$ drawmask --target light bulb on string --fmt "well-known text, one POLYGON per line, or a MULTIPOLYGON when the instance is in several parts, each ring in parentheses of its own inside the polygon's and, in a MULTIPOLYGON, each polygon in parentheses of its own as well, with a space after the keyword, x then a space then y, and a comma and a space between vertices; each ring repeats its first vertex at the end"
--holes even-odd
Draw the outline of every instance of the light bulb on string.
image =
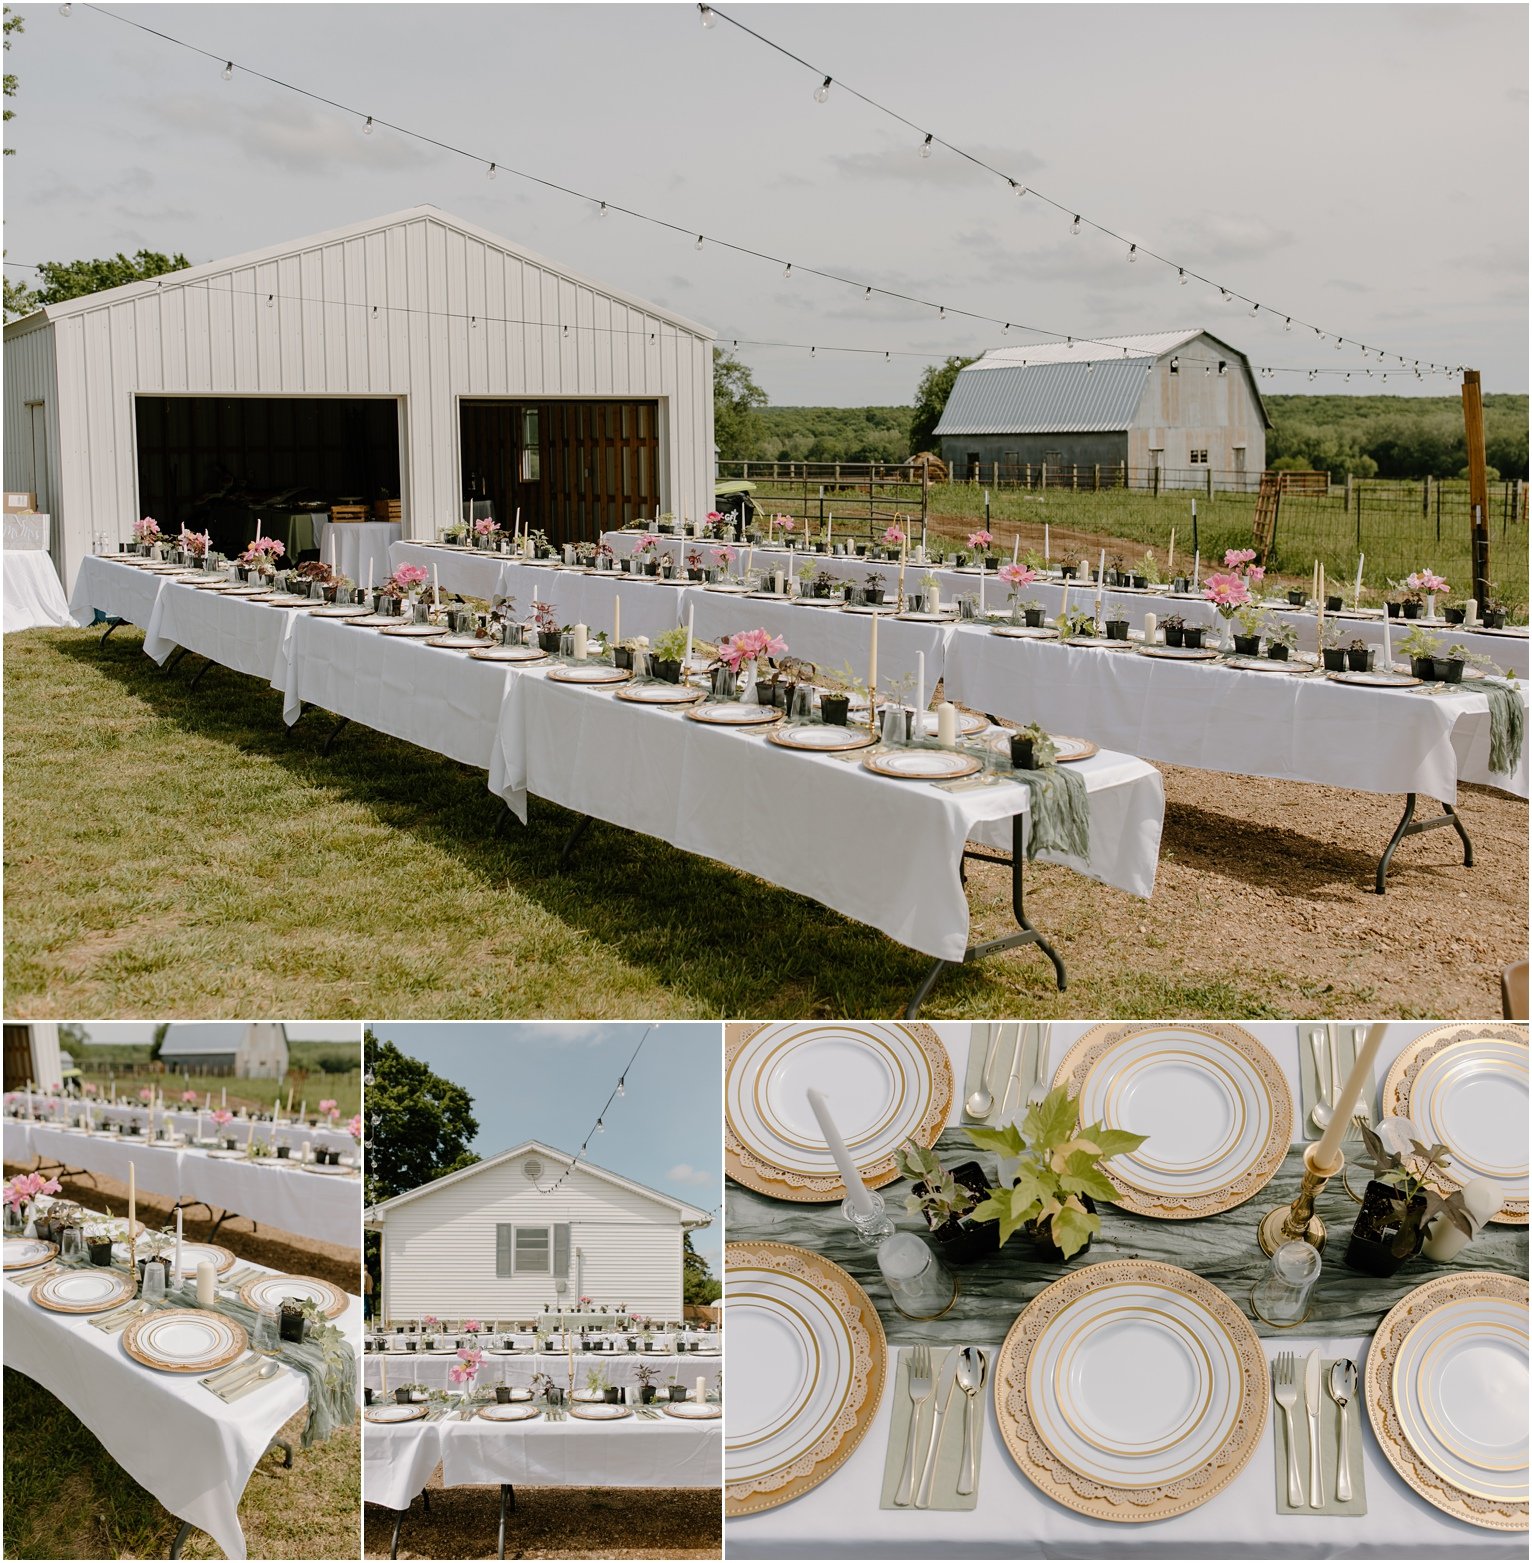
POLYGON ((942 306, 939 309, 939 319, 944 321, 946 319, 945 308, 946 307, 942 306))
POLYGON ((1129 246, 1127 254, 1127 260, 1131 263, 1136 263, 1137 257, 1137 247, 1135 242, 1129 246))
POLYGON ((695 243, 695 249, 700 252, 704 246, 704 236, 700 232, 697 236, 695 243))
POLYGON ((925 136, 920 148, 919 155, 922 159, 928 159, 932 156, 933 135, 928 132, 925 136))
POLYGON ((606 201, 601 201, 598 206, 597 214, 599 218, 605 218, 608 213, 608 207, 606 201))
POLYGON ((222 79, 225 81, 231 81, 234 69, 232 60, 225 63, 222 73, 222 79))
POLYGON ((1249 312, 1251 318, 1255 317, 1259 314, 1260 306, 1258 302, 1253 304, 1249 312))
POLYGON ((1013 179, 1009 181, 1013 193, 1019 198, 1024 197, 1027 193, 1027 188, 1013 179))
POLYGON ((783 274, 784 278, 790 278, 792 273, 792 266, 790 262, 785 265, 783 274))
POLYGON ((870 301, 872 296, 872 289, 870 285, 865 288, 864 297, 864 301, 870 301))
POLYGON ((72 6, 69 2, 59 6, 59 15, 66 18, 70 16, 72 10, 72 6))
POLYGON ((274 308, 274 294, 268 294, 267 303, 267 308, 274 308))
POLYGON ((1344 339, 1339 336, 1337 336, 1334 343, 1335 349, 1338 352, 1342 350, 1344 343, 1344 339))
POLYGON ((1291 332, 1292 328, 1292 322, 1291 317, 1286 317, 1285 319, 1283 328, 1284 332, 1291 332))
POLYGON ((1004 322, 1002 329, 1002 334, 1008 334, 1010 329, 1010 322, 1004 322))
POLYGON ((618 1082, 617 1093, 618 1097, 625 1097, 625 1077, 620 1077, 618 1082))
POLYGON ((1073 218, 1070 231, 1073 236, 1079 236, 1081 232, 1081 217, 1077 213, 1073 218))
POLYGON ((595 1128, 595 1132, 598 1133, 604 1132, 604 1119, 599 1117, 598 1118, 595 1128))
POLYGON ((832 78, 826 75, 819 87, 814 90, 813 97, 816 102, 822 104, 827 101, 832 83, 832 78))
POLYGON ((1178 275, 1179 285, 1184 286, 1188 285, 1189 280, 1184 268, 1178 268, 1178 275))
POLYGON ((490 162, 486 171, 486 178, 493 181, 497 176, 497 163, 490 162))
POLYGON ((374 122, 373 117, 369 115, 366 118, 362 129, 364 134, 371 135, 374 129, 374 122))
POLYGON ((716 17, 710 5, 702 4, 699 8, 702 26, 706 31, 714 28, 716 24, 716 17))
POLYGON ((1233 295, 1225 288, 1220 285, 1220 296, 1223 303, 1228 304, 1233 301, 1233 295))

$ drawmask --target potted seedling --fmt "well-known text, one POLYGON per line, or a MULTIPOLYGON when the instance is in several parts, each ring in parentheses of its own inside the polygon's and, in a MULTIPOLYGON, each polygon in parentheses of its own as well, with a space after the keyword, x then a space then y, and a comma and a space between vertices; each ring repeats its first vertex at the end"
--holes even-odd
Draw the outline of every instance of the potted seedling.
POLYGON ((1295 627, 1290 624, 1274 620, 1267 623, 1267 655, 1270 660, 1287 661, 1297 644, 1297 635, 1295 627))
POLYGON ((1305 608, 1307 601, 1307 591, 1302 588, 1291 588, 1286 591, 1286 599, 1289 604, 1298 608, 1305 608))
POLYGON ((1344 633, 1340 626, 1330 621, 1326 621, 1321 640, 1321 651, 1324 669, 1328 672, 1343 672, 1347 670, 1348 659, 1344 633))
POLYGON ((1105 637, 1110 640, 1117 640, 1126 641, 1129 637, 1129 619, 1119 613, 1115 613, 1104 621, 1105 637))
POLYGON ((1507 604, 1502 600, 1493 594, 1494 590, 1493 584, 1484 602, 1483 617, 1484 627, 1488 629, 1505 629, 1508 610, 1507 604))
POLYGON ((687 578, 694 582, 702 582, 705 578, 705 572, 701 550, 692 549, 686 554, 687 578))
POLYGON ((1037 599, 1029 598, 1024 600, 1019 604, 1023 622, 1027 627, 1040 628, 1044 626, 1045 616, 1043 604, 1037 599))
POLYGON ((1445 656, 1434 658, 1434 673, 1436 678, 1442 682, 1452 684, 1461 684, 1467 664, 1471 661, 1485 660, 1476 657, 1461 644, 1455 643, 1448 646, 1445 656))
POLYGON ((1011 733, 1009 740, 1009 748, 1013 769, 1027 771, 1044 768, 1055 762, 1056 746, 1050 736, 1040 724, 1032 723, 1011 733))
POLYGON ((1233 637, 1235 654, 1257 658, 1260 653, 1263 617, 1257 605, 1252 600, 1236 610, 1234 617, 1238 626, 1233 637))
POLYGON ((1162 625, 1165 639, 1165 644, 1169 647, 1181 647, 1184 643, 1184 633, 1185 623, 1184 616, 1177 614, 1172 614, 1167 616, 1162 625))
POLYGON ((816 599, 827 599, 831 597, 837 584, 835 577, 826 570, 821 570, 812 576, 809 589, 809 594, 816 599))
POLYGON ((997 1129, 970 1129, 966 1132, 977 1146, 998 1153, 1008 1171, 971 1215, 976 1222, 995 1222, 1001 1246, 1019 1230, 1038 1260, 1062 1264, 1087 1249, 1102 1225, 1094 1202, 1119 1200, 1119 1192, 1101 1166, 1110 1157, 1135 1151, 1147 1137, 1097 1123, 1086 1126, 1080 1122, 1079 1103, 1064 1084, 1031 1105, 1021 1124, 997 1129))
POLYGON ((1462 604, 1456 605, 1444 605, 1443 612, 1446 623, 1450 625, 1462 625, 1466 617, 1466 605, 1462 604))
POLYGON ((1192 649, 1200 649, 1203 645, 1204 637, 1207 629, 1206 625, 1186 623, 1182 631, 1182 643, 1185 648, 1192 649))
MULTIPOLYGON (((667 1387, 668 1398, 672 1403, 685 1402, 687 1395, 687 1388, 683 1385, 673 1383, 667 1387)), ((680 1343, 678 1338, 677 1343, 677 1350, 680 1351, 680 1343)))
POLYGON ((976 1262, 997 1246, 995 1229, 968 1219, 988 1192, 983 1170, 977 1161, 968 1161, 950 1170, 943 1169, 935 1153, 910 1141, 895 1154, 900 1175, 913 1180, 914 1187, 904 1201, 908 1212, 922 1216, 932 1240, 946 1261, 960 1265, 976 1262))
POLYGON ((1430 1222, 1439 1215, 1471 1237, 1476 1229, 1460 1188, 1443 1195, 1440 1190, 1448 1160, 1447 1147, 1408 1137, 1408 1150, 1395 1150, 1359 1116, 1356 1123, 1367 1150, 1363 1160, 1372 1172, 1344 1258, 1348 1267, 1378 1276, 1392 1276, 1422 1248, 1430 1222))
POLYGON ((1365 672, 1370 670, 1371 656, 1371 649, 1366 641, 1360 638, 1353 638, 1349 643, 1347 649, 1348 668, 1353 672, 1365 672))
POLYGON ((661 632, 654 642, 651 663, 651 672, 655 678, 675 684, 681 683, 682 674, 682 660, 685 654, 688 636, 685 627, 680 626, 661 632))
POLYGON ((641 1404, 649 1404, 655 1399, 655 1380, 657 1376, 656 1370, 647 1362, 641 1362, 636 1368, 636 1376, 641 1404))
POLYGON ((1096 638, 1096 626, 1093 614, 1087 610, 1071 610, 1060 615, 1056 623, 1062 639, 1096 638))
POLYGON ((1441 636, 1421 626, 1417 626, 1404 637, 1400 644, 1400 649, 1409 659, 1413 676, 1428 681, 1436 678, 1436 659, 1441 649, 1441 636))
POLYGON ((864 600, 871 605, 877 605, 882 603, 884 595, 884 586, 882 576, 875 572, 869 572, 865 578, 864 585, 864 600))
POLYGON ((561 633, 555 606, 533 599, 534 623, 540 648, 546 653, 556 654, 560 651, 561 633))

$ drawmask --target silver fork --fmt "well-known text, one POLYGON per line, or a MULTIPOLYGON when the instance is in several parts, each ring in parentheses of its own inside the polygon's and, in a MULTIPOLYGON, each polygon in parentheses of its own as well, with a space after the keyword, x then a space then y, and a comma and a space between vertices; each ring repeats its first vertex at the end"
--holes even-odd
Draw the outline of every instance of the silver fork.
POLYGON ((907 1387, 912 1406, 910 1418, 908 1444, 903 1473, 894 1500, 896 1506, 908 1506, 911 1501, 916 1459, 920 1413, 934 1392, 929 1345, 918 1344, 911 1351, 907 1387))
POLYGON ((1294 1412, 1298 1397, 1298 1368, 1296 1356, 1291 1352, 1279 1353, 1272 1366, 1273 1394, 1286 1419, 1287 1437, 1288 1497, 1290 1508, 1301 1508, 1304 1503, 1303 1483, 1296 1450, 1294 1412))

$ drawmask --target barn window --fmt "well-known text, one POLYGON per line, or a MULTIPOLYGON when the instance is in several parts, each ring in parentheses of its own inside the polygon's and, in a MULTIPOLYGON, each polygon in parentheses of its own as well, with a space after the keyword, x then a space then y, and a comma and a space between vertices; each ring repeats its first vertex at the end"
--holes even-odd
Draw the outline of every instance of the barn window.
POLYGON ((536 407, 523 409, 521 465, 520 475, 522 482, 537 482, 540 478, 540 438, 539 411, 536 407))
POLYGON ((1192 449, 1189 453, 1189 461, 1193 464, 1208 464, 1209 456, 1208 449, 1203 448, 1199 449, 1192 449))

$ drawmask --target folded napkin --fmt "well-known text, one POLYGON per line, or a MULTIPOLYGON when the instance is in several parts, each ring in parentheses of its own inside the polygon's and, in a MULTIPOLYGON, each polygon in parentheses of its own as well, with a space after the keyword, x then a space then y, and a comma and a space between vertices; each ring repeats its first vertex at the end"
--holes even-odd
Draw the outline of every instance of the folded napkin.
MULTIPOLYGON (((1287 1515, 1336 1516, 1364 1516, 1367 1512, 1362 1451, 1364 1409, 1358 1395, 1347 1407, 1350 1469, 1353 1497, 1342 1504, 1334 1497, 1338 1467, 1341 1411, 1325 1390, 1319 1412, 1323 1506, 1316 1508, 1309 1507, 1309 1422, 1300 1383, 1299 1400, 1293 1412, 1297 1458, 1305 1502, 1297 1508, 1288 1503, 1287 1418, 1280 1408, 1273 1405, 1274 1423, 1273 1442, 1277 1513, 1287 1515)), ((1327 1385, 1333 1360, 1321 1361, 1322 1388, 1327 1385)))
POLYGON ((1489 703, 1491 722, 1490 753, 1490 770, 1498 775, 1513 772, 1520 761, 1523 746, 1525 717, 1519 686, 1512 680, 1485 678, 1483 684, 1489 703))
MULTIPOLYGON (((985 1406, 994 1398, 986 1392, 979 1394, 975 1420, 975 1493, 958 1495, 956 1490, 961 1474, 965 1395, 954 1379, 951 1384, 951 1400, 933 1470, 929 1508, 933 1510, 964 1511, 976 1508, 978 1479, 981 1472, 985 1406)), ((903 1473, 912 1427, 913 1406, 908 1391, 910 1347, 899 1351, 894 1380, 890 1429, 879 1505, 881 1509, 904 1508, 893 1502, 903 1473)), ((911 1490, 911 1509, 918 1493, 932 1427, 932 1415, 940 1416, 946 1389, 942 1373, 949 1356, 961 1348, 953 1347, 945 1351, 933 1348, 931 1358, 933 1382, 939 1390, 920 1410, 914 1479, 911 1490)))
POLYGON ((1085 860, 1089 855, 1089 803, 1085 783, 1072 767, 1052 764, 1037 770, 1017 770, 1011 773, 1012 779, 1027 786, 1031 794, 1025 857, 1031 861, 1044 849, 1085 860))

